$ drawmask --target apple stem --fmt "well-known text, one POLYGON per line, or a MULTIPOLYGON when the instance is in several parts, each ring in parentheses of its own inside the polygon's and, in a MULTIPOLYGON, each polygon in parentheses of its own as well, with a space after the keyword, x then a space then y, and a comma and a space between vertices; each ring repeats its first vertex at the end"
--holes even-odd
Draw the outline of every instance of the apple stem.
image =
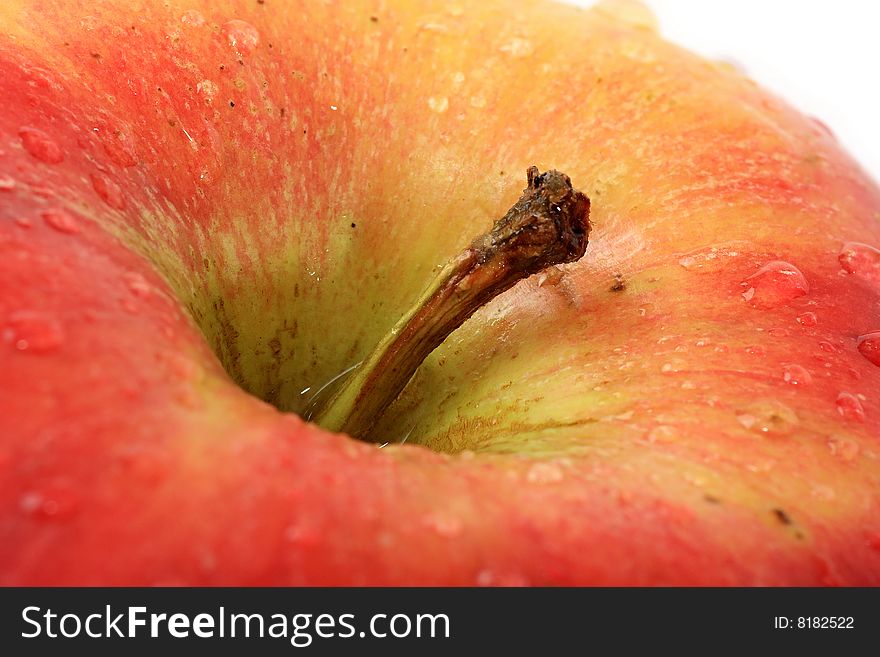
POLYGON ((314 421, 328 430, 347 433, 356 438, 367 440, 372 427, 405 387, 425 358, 476 311, 520 280, 551 266, 576 261, 584 255, 588 244, 590 201, 587 196, 573 188, 567 175, 554 170, 540 174, 533 165, 527 172, 528 186, 514 206, 486 233, 476 238, 465 250, 446 265, 407 313, 400 319, 369 356, 314 416, 314 421))

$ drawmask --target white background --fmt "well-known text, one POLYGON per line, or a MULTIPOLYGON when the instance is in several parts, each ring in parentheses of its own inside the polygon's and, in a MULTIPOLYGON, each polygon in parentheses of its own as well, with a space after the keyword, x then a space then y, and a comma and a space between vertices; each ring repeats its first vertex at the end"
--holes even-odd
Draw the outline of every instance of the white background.
MULTIPOLYGON (((805 113, 818 117, 833 130, 842 144, 871 174, 875 180, 880 181, 880 0, 837 0, 833 2, 806 0, 642 0, 658 18, 663 37, 709 58, 727 60, 740 66, 749 76, 805 113)), ((589 7, 593 0, 569 0, 575 4, 589 7)))

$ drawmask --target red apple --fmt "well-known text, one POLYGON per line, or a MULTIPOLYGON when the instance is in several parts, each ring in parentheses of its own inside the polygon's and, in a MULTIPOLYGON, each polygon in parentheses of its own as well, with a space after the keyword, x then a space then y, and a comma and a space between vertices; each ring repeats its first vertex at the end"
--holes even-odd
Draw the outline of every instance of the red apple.
POLYGON ((417 0, 368 2, 4 0, 0 10, 0 584, 880 584, 880 192, 819 122, 802 116, 734 70, 691 55, 665 42, 629 3, 584 10, 560 4, 495 0, 457 4, 417 0), (302 420, 331 397, 330 380, 373 355, 441 268, 514 204, 532 164, 562 170, 592 200, 592 235, 584 258, 534 275, 483 306, 426 359, 397 400, 370 417, 365 443, 302 420))

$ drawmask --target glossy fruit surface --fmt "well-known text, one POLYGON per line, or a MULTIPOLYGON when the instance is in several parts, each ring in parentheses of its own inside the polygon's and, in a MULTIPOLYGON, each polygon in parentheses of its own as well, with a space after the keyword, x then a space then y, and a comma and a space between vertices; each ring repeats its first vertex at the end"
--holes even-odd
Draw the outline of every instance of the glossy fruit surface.
POLYGON ((0 535, 0 584, 880 584, 880 369, 873 344, 880 329, 880 192, 825 129, 727 67, 692 56, 661 40, 645 16, 624 2, 585 10, 542 2, 347 2, 104 2, 7 0, 0 7, 0 535), (532 164, 564 170, 592 200, 592 242, 583 260, 531 277, 483 308, 431 355, 373 431, 373 440, 408 443, 380 450, 303 422, 330 380, 364 360, 442 265, 511 206, 532 164))

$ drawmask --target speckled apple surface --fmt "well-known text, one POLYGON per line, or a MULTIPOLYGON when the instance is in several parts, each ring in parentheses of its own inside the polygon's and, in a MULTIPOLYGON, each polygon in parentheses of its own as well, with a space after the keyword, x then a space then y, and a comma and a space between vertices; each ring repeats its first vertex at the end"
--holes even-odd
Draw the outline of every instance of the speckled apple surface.
POLYGON ((802 116, 731 68, 695 57, 661 40, 649 16, 625 1, 587 10, 543 2, 362 2, 5 0, 0 9, 0 584, 741 584, 880 585, 880 191, 818 121, 802 116), (583 260, 529 278, 482 309, 430 356, 373 431, 385 449, 326 432, 302 419, 324 384, 365 358, 441 266, 515 202, 531 164, 565 171, 592 200, 592 242, 583 260))

